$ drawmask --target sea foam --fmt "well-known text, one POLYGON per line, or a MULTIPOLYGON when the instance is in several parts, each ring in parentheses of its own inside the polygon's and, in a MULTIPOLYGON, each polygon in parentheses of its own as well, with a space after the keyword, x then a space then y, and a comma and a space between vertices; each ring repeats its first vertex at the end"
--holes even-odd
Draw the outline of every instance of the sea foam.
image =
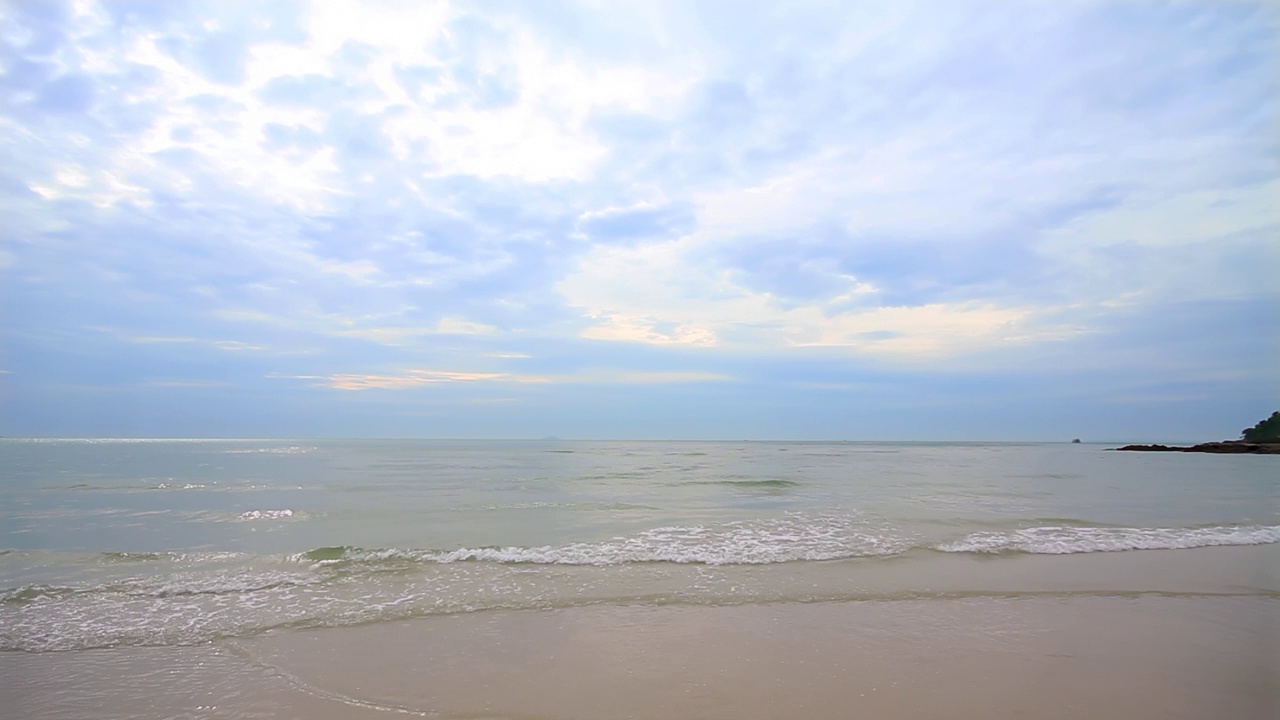
POLYGON ((290 509, 274 509, 260 510, 256 509, 243 512, 238 515, 237 519, 241 521, 264 520, 278 520, 292 518, 296 513, 290 509))
POLYGON ((655 528, 598 542, 583 542, 554 546, 463 547, 445 551, 347 548, 325 548, 292 556, 294 561, 326 565, 391 561, 446 563, 472 561, 514 564, 585 565, 601 566, 650 562, 717 565, 760 564, 896 555, 911 548, 912 539, 851 517, 833 516, 791 516, 769 520, 738 521, 712 526, 672 526, 655 528))
POLYGON ((976 532, 956 541, 935 546, 937 550, 954 553, 998 553, 1017 552, 1037 554, 1067 554, 1137 550, 1184 549, 1217 546, 1235 546, 1280 543, 1280 526, 1248 525, 1244 526, 1219 526, 1188 528, 1088 527, 1049 526, 1028 528, 1005 532, 976 532))

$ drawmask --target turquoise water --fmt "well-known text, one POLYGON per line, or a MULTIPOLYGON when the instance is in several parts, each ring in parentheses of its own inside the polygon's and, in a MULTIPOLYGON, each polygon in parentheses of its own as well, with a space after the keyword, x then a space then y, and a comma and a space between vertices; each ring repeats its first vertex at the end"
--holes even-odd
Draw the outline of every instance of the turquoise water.
MULTIPOLYGON (((1015 571, 1027 557, 1180 551, 1210 546, 1280 543, 1280 468, 1275 457, 1110 452, 1101 445, 1031 444, 271 440, 3 440, 0 453, 0 649, 39 651, 134 645, 184 645, 290 627, 322 627, 488 609, 627 603, 727 604, 927 594, 976 556, 1015 571)), ((965 592, 1009 591, 976 585, 965 592)))

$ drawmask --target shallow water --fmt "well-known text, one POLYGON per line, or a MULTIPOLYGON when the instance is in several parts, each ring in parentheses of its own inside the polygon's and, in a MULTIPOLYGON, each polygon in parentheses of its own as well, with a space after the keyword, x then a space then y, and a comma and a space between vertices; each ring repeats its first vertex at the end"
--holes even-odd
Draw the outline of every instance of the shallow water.
POLYGON ((747 603, 1041 592, 1239 592, 1234 580, 1220 588, 1197 571, 1163 587, 1156 576, 1106 570, 1111 564, 1063 564, 1065 556, 1181 552, 1212 546, 1280 545, 1280 473, 1273 457, 1119 454, 1096 445, 1034 444, 349 441, 319 440, 4 440, 0 452, 0 649, 34 651, 193 644, 287 628, 330 627, 487 609, 558 608, 601 604, 732 606, 747 603), (1081 574, 1097 568, 1100 576, 1080 587, 1062 584, 1055 567, 1081 574))

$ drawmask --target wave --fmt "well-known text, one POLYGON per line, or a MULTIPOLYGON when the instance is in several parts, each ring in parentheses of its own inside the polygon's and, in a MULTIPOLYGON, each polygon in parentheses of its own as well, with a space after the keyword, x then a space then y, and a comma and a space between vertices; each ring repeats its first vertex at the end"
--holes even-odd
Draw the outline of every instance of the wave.
POLYGON ((227 450, 222 452, 226 454, 282 454, 289 455, 310 453, 316 450, 316 447, 294 446, 287 447, 273 447, 227 450))
POLYGON ((260 591, 309 586, 321 583, 324 579, 298 574, 270 573, 244 573, 239 576, 201 575, 191 573, 164 579, 130 579, 119 582, 82 587, 41 584, 31 584, 0 592, 0 604, 30 604, 83 595, 113 595, 131 598, 162 599, 212 595, 246 595, 260 591))
POLYGON ((137 492, 153 490, 186 490, 203 489, 208 487, 202 483, 159 482, 154 484, 118 484, 98 485, 87 483, 80 483, 64 486, 49 486, 43 489, 51 491, 101 491, 124 492, 137 492))
POLYGON ((83 582, 33 583, 0 591, 0 650, 51 651, 107 647, 201 644, 222 637, 245 637, 278 628, 338 626, 422 616, 484 610, 562 607, 602 603, 721 603, 787 599, 790 583, 777 590, 708 567, 896 554, 911 545, 851 516, 795 516, 765 520, 657 528, 600 541, 537 547, 488 547, 429 550, 327 546, 288 556, 218 555, 190 557, 192 563, 170 564, 180 553, 101 554, 68 558, 73 564, 106 562, 130 574, 103 580, 102 573, 75 574, 83 582))
POLYGON ((729 523, 718 527, 662 527, 601 542, 532 547, 506 546, 465 547, 449 550, 369 549, 352 546, 323 547, 289 556, 287 560, 321 567, 381 564, 484 562, 511 564, 600 566, 661 562, 682 564, 743 565, 895 556, 914 550, 984 554, 1002 553, 1067 554, 1270 544, 1280 542, 1280 526, 1219 526, 1195 528, 1145 528, 1067 525, 1026 528, 1009 531, 972 533, 959 540, 929 545, 915 543, 909 536, 830 517, 819 522, 791 520, 729 523))
POLYGON ((698 480, 679 483, 674 483, 680 485, 716 485, 748 489, 774 490, 798 487, 803 484, 796 481, 778 478, 766 479, 736 479, 732 477, 718 480, 698 480))
POLYGON ((831 516, 819 518, 788 517, 783 519, 732 522, 717 526, 677 526, 656 528, 599 542, 530 547, 465 547, 447 550, 367 549, 349 546, 325 547, 289 556, 290 561, 324 566, 392 562, 424 562, 429 563, 486 562, 508 564, 577 565, 601 566, 656 562, 715 565, 750 565, 896 555, 911 548, 911 540, 849 517, 831 516))
POLYGON ((814 515, 797 513, 772 519, 656 528, 599 541, 528 547, 460 547, 443 550, 325 546, 286 556, 207 551, 73 554, 9 551, 29 567, 67 567, 56 580, 41 572, 20 585, 0 590, 0 650, 46 651, 129 645, 199 644, 221 637, 239 637, 287 627, 326 627, 477 610, 561 607, 600 603, 713 604, 956 596, 927 588, 878 588, 873 580, 860 580, 862 566, 830 566, 830 572, 795 574, 780 564, 809 561, 881 562, 885 558, 942 560, 945 553, 993 554, 1013 559, 1024 553, 1060 554, 1280 543, 1280 526, 1247 525, 1180 528, 1087 527, 1063 524, 973 533, 937 545, 872 520, 844 514, 814 515))
POLYGON ((657 506, 620 502, 571 502, 549 501, 534 501, 530 502, 501 504, 492 504, 476 506, 480 509, 489 511, 508 510, 543 509, 557 509, 591 511, 606 510, 604 511, 659 510, 657 506))
MULTIPOLYGON (((701 525, 660 527, 598 541, 536 546, 467 546, 444 549, 370 548, 351 545, 324 546, 281 556, 260 556, 231 551, 104 552, 83 554, 1 549, 0 555, 32 556, 28 562, 43 564, 165 565, 182 569, 260 563, 277 566, 310 565, 313 569, 405 566, 415 564, 492 563, 510 565, 609 566, 636 563, 664 563, 718 565, 751 565, 895 556, 915 551, 933 551, 951 554, 1068 554, 1149 550, 1172 550, 1219 546, 1244 546, 1280 543, 1280 525, 1239 525, 1163 528, 1108 526, 1072 518, 1041 518, 1053 525, 974 532, 955 540, 923 544, 915 536, 881 524, 846 515, 809 516, 797 513, 780 518, 701 525)), ((286 510, 252 510, 233 517, 247 520, 292 519, 299 512, 286 510)), ((618 504, 620 508, 642 508, 647 506, 618 504)))
POLYGON ((294 510, 288 509, 269 509, 263 510, 255 509, 240 513, 236 518, 239 521, 270 520, 281 520, 294 518, 297 514, 294 510))
POLYGON ((798 487, 801 483, 794 481, 782 479, 768 479, 766 480, 730 480, 716 481, 706 484, 719 484, 742 488, 779 489, 798 487))
POLYGON ((74 587, 33 584, 11 589, 0 593, 0 603, 7 603, 20 604, 69 596, 75 594, 100 591, 100 588, 94 588, 86 589, 74 587))
POLYGON ((1247 525, 1243 526, 1216 526, 1189 528, 1083 527, 1077 526, 1050 526, 1027 528, 1005 532, 976 532, 956 541, 938 545, 934 549, 950 553, 1000 553, 1067 554, 1140 550, 1185 549, 1218 546, 1241 546, 1280 543, 1280 526, 1247 525))
POLYGON ((99 567, 91 572, 98 572, 101 567, 120 567, 157 565, 186 566, 200 566, 207 567, 219 564, 240 563, 256 558, 249 553, 232 551, 127 551, 73 552, 33 549, 0 549, 0 558, 11 556, 14 563, 24 566, 47 569, 60 567, 70 569, 89 567, 99 567))
POLYGON ((104 552, 98 554, 98 558, 103 562, 110 563, 123 563, 150 562, 169 559, 174 555, 171 553, 147 552, 104 552))
POLYGON ((84 492, 137 493, 160 491, 190 491, 197 490, 225 492, 253 492, 277 490, 303 490, 304 486, 286 485, 276 485, 265 483, 248 483, 222 484, 216 481, 209 483, 187 482, 138 482, 134 481, 115 484, 99 484, 81 483, 60 486, 52 485, 40 489, 53 492, 61 491, 84 492))

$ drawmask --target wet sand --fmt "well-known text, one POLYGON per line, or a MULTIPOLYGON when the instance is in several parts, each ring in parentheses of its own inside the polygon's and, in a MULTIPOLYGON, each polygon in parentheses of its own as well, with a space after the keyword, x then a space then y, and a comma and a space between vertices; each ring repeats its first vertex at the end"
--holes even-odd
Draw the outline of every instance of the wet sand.
POLYGON ((286 632, 192 648, 136 648, 2 657, 8 706, 20 717, 256 717, 369 718, 409 714, 447 718, 715 719, 816 718, 1273 718, 1280 715, 1280 600, 1260 596, 1108 597, 1085 596, 770 604, 723 607, 591 607, 439 616, 366 626, 286 632))
POLYGON ((618 603, 439 615, 336 628, 286 629, 188 647, 131 647, 46 653, 0 652, 0 706, 13 718, 381 718, 413 716, 475 720, 603 720, 825 718, 1110 718, 1130 720, 1165 718, 1280 718, 1280 603, 1275 546, 1018 558, 1016 562, 974 559, 933 566, 909 563, 806 563, 774 567, 767 578, 782 585, 840 587, 846 598, 722 605, 618 603))

